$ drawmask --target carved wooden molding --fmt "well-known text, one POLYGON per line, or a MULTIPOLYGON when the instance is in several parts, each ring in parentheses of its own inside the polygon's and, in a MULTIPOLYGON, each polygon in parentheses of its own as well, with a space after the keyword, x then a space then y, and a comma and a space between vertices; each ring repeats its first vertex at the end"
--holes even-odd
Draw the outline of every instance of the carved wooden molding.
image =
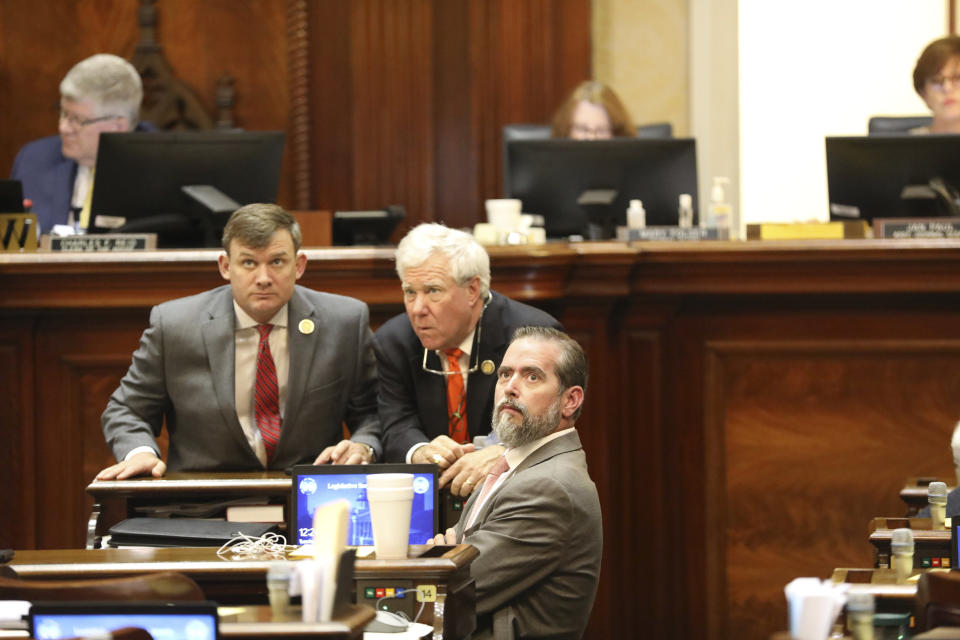
POLYGON ((152 123, 162 130, 188 130, 217 128, 230 128, 234 126, 232 111, 234 101, 233 80, 230 76, 221 76, 216 89, 217 116, 215 121, 205 110, 192 89, 176 77, 156 38, 157 20, 157 11, 154 0, 141 0, 138 15, 141 39, 136 48, 131 62, 141 75, 144 93, 141 111, 141 118, 152 123))
POLYGON ((306 0, 287 0, 286 6, 288 68, 290 98, 289 102, 290 124, 287 142, 293 162, 293 208, 297 210, 307 210, 311 208, 310 161, 309 135, 310 131, 309 70, 309 43, 308 10, 306 0))

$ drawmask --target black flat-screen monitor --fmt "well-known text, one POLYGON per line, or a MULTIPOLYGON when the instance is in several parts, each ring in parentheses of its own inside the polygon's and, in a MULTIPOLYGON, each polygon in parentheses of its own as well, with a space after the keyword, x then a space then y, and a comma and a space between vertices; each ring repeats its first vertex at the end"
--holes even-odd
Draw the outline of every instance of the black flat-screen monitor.
POLYGON ((825 141, 830 219, 835 220, 861 219, 870 222, 875 218, 930 217, 954 215, 947 200, 956 198, 955 190, 960 189, 960 135, 902 135, 896 136, 844 137, 827 137, 825 141))
POLYGON ((258 202, 272 203, 276 201, 284 142, 284 133, 269 131, 198 131, 178 132, 105 133, 100 136, 91 208, 91 233, 157 232, 159 247, 218 246, 220 234, 230 211, 212 212, 184 192, 181 187, 195 185, 210 185, 240 205, 258 202))
POLYGON ((608 140, 584 141, 563 139, 507 141, 507 165, 504 172, 506 197, 521 199, 524 213, 539 214, 544 217, 547 236, 553 238, 585 233, 597 216, 614 225, 625 225, 625 214, 631 199, 641 199, 646 212, 646 225, 677 225, 679 195, 691 194, 697 212, 697 178, 695 141, 691 139, 656 139, 621 138, 608 140), (579 205, 578 201, 583 193, 591 190, 615 190, 616 194, 609 205, 579 205))

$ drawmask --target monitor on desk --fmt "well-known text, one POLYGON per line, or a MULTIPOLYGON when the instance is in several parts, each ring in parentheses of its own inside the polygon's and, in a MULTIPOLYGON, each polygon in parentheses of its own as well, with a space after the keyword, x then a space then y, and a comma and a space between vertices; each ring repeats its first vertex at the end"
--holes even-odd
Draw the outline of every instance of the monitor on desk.
POLYGON ((219 637, 217 604, 212 602, 37 602, 32 605, 29 616, 29 627, 32 638, 47 640, 93 636, 108 637, 110 632, 125 627, 139 627, 147 630, 153 638, 181 638, 193 640, 215 640, 219 637))
POLYGON ((901 135, 897 136, 847 137, 827 137, 825 141, 830 220, 864 220, 871 223, 874 218, 931 217, 958 215, 957 192, 960 187, 960 135, 901 135))
POLYGON ((539 214, 544 217, 547 236, 552 238, 587 234, 594 215, 601 219, 599 224, 625 225, 625 213, 631 199, 640 199, 646 211, 646 225, 677 225, 679 195, 691 194, 697 212, 697 183, 696 148, 694 139, 662 139, 618 138, 619 139, 585 141, 564 139, 508 141, 504 177, 506 197, 521 199, 524 213, 539 214), (615 191, 609 205, 578 205, 584 192, 615 191))
POLYGON ((288 532, 292 544, 302 545, 311 543, 313 539, 313 512, 319 506, 335 500, 347 500, 350 504, 347 545, 364 546, 373 545, 372 524, 370 518, 369 504, 366 497, 366 475, 374 473, 412 473, 414 477, 414 494, 410 525, 409 544, 424 544, 436 534, 439 520, 437 466, 430 464, 378 464, 374 465, 296 465, 292 472, 292 493, 289 510, 288 532))
POLYGON ((221 231, 233 207, 258 202, 272 203, 276 201, 284 142, 283 132, 255 131, 196 131, 192 132, 106 133, 100 136, 91 208, 91 233, 157 233, 159 248, 219 246, 221 231), (183 189, 183 187, 213 187, 216 191, 209 189, 183 189))

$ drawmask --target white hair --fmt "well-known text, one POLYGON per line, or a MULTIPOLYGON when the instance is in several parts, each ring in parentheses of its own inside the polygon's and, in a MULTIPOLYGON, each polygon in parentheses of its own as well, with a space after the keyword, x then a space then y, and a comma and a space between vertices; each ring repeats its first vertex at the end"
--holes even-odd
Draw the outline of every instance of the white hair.
POLYGON ((96 105, 98 116, 113 115, 122 116, 127 119, 130 129, 134 128, 138 120, 143 93, 142 82, 139 74, 132 64, 120 57, 110 54, 96 54, 79 62, 71 68, 60 83, 60 93, 63 98, 76 101, 90 101, 96 105))
POLYGON ((396 253, 396 270, 402 281, 407 269, 415 268, 421 265, 437 252, 446 257, 449 263, 451 276, 458 285, 465 286, 475 277, 479 276, 481 283, 481 299, 485 301, 489 295, 490 279, 490 265, 489 256, 484 248, 475 240, 471 234, 434 223, 424 223, 412 228, 399 243, 396 253))

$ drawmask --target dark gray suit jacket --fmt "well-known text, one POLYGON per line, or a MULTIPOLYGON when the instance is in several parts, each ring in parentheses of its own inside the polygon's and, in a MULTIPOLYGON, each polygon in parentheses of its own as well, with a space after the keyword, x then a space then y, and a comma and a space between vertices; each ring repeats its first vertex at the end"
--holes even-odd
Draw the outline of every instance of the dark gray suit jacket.
POLYGON ((585 456, 576 431, 549 442, 533 452, 517 467, 483 506, 472 526, 464 532, 463 527, 480 492, 475 491, 464 508, 464 514, 456 528, 457 539, 478 547, 480 554, 470 567, 476 582, 478 625, 474 638, 580 638, 586 626, 597 589, 602 553, 602 520, 597 490, 588 474, 585 456))
MULTIPOLYGON (((407 451, 414 445, 448 433, 446 382, 444 377, 422 371, 423 348, 405 313, 388 320, 377 330, 374 339, 379 377, 379 415, 383 430, 383 445, 387 462, 404 462, 407 451)), ((491 298, 480 321, 479 362, 492 361, 494 368, 488 373, 479 370, 469 375, 467 387, 467 425, 470 437, 489 434, 496 379, 495 370, 501 362, 514 331, 521 326, 545 326, 562 329, 560 323, 549 314, 491 291, 491 298)), ((442 370, 442 365, 435 352, 431 351, 426 364, 434 370, 442 370)), ((477 356, 471 355, 471 362, 476 362, 477 356)))
MULTIPOLYGON (((235 353, 234 338, 235 314, 230 284, 197 295, 167 302, 152 308, 149 327, 143 334, 129 370, 110 399, 102 417, 104 435, 118 461, 135 447, 155 445, 165 418, 169 436, 168 471, 249 471, 263 468, 246 439, 238 419, 235 404, 235 353)), ((311 463, 326 446, 337 443, 342 437, 341 423, 346 422, 353 440, 371 445, 380 456, 379 423, 376 413, 376 371, 367 307, 362 301, 296 286, 288 305, 289 367, 287 395, 280 437, 270 468, 281 469, 299 463, 311 463), (313 333, 305 334, 297 329, 301 319, 310 319, 316 324, 313 333)))

